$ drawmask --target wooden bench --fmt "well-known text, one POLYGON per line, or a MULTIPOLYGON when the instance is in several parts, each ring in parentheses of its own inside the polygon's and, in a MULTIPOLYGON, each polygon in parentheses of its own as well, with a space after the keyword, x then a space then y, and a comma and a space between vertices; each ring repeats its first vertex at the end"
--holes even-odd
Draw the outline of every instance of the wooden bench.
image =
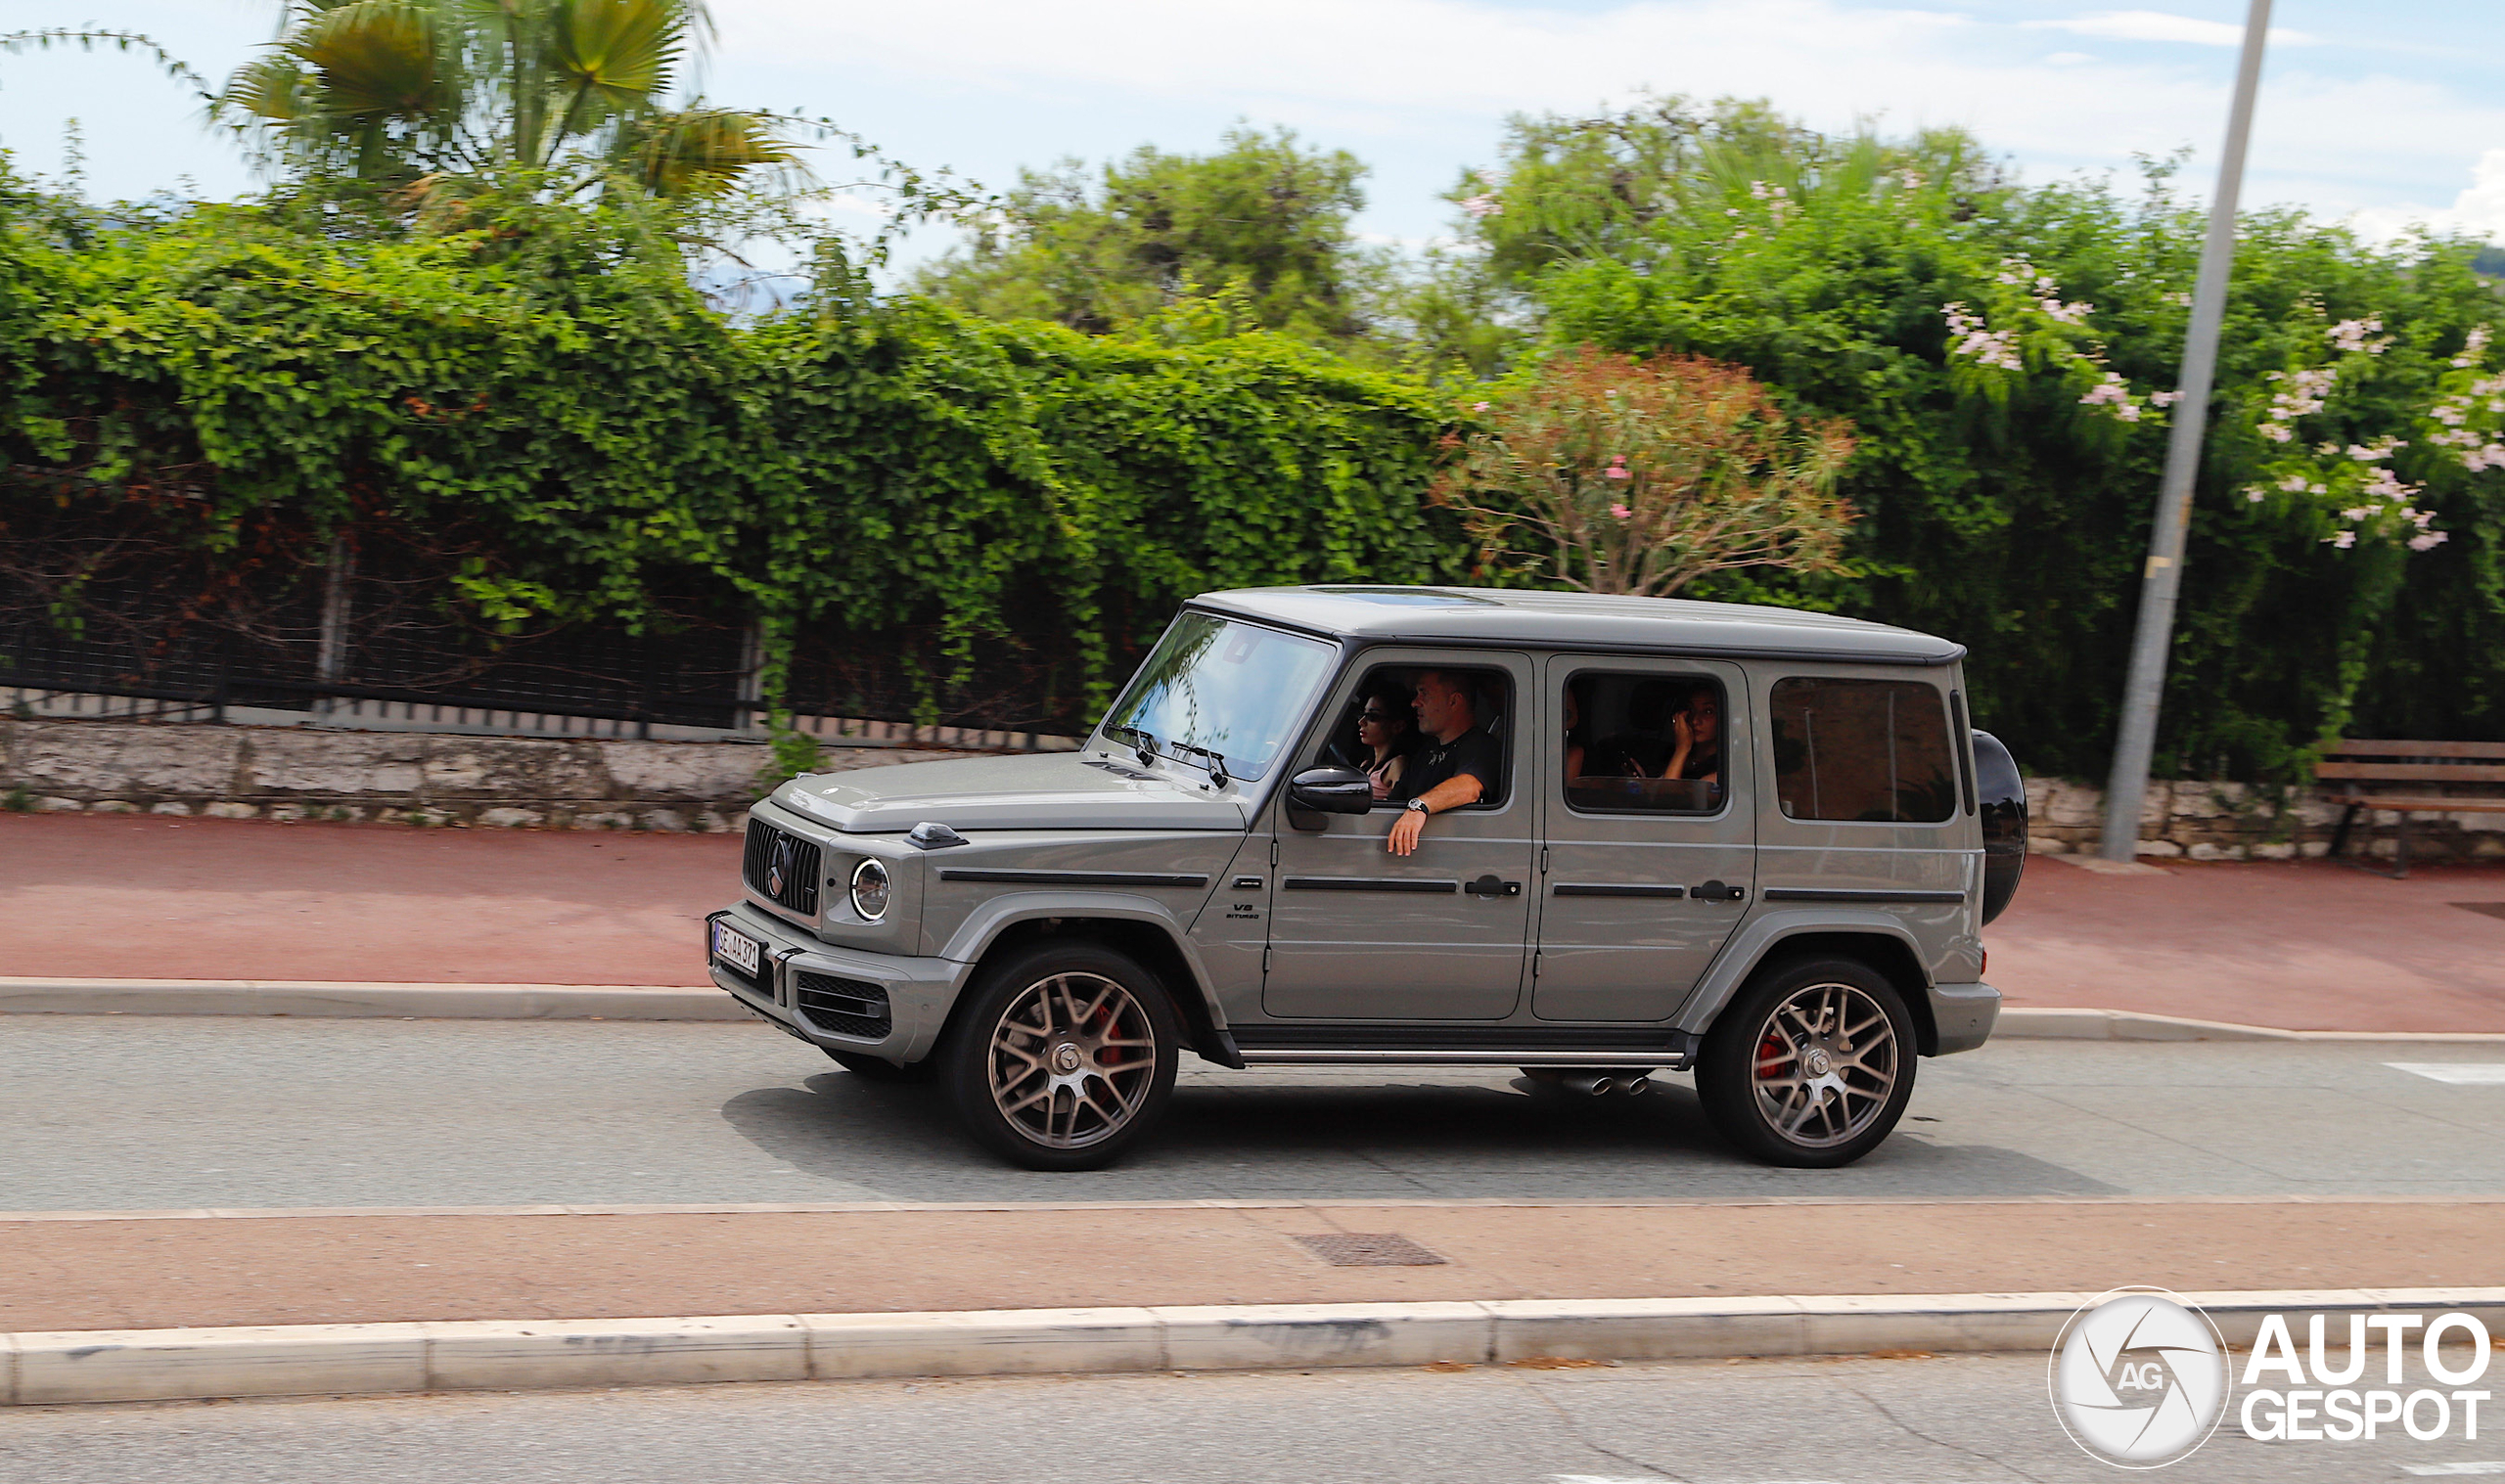
POLYGON ((2315 772, 2328 800, 2346 806, 2328 853, 2339 859, 2359 809, 2391 810, 2399 815, 2395 835, 2395 871, 2375 873, 2400 879, 2408 875, 2408 824, 2411 813, 2505 812, 2505 742, 2344 740, 2323 744, 2315 772))

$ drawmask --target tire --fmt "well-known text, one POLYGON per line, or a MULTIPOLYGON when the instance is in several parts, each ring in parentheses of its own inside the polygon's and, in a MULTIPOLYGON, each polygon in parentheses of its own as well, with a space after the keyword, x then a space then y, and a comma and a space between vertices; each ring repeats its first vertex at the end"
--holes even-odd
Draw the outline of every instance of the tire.
POLYGON ((972 986, 937 1058, 939 1078, 961 1119, 978 1142, 1014 1164, 1045 1171, 1088 1170, 1110 1165, 1151 1133, 1167 1109, 1178 1062, 1181 1026, 1161 981, 1130 959, 1095 943, 1036 944, 987 967, 972 986))
POLYGON ((935 1077, 935 1067, 931 1060, 901 1065, 868 1054, 822 1048, 827 1056, 850 1073, 872 1083, 901 1085, 929 1084, 935 1077))
POLYGON ((1696 1080, 1702 1102, 1717 1131, 1748 1155, 1767 1164, 1797 1168, 1836 1168, 1857 1161, 1890 1136, 1904 1112, 1914 1086, 1917 1057, 1913 1022, 1900 994, 1887 978, 1856 959, 1825 958, 1788 962, 1759 971, 1713 1023, 1697 1063, 1696 1080))

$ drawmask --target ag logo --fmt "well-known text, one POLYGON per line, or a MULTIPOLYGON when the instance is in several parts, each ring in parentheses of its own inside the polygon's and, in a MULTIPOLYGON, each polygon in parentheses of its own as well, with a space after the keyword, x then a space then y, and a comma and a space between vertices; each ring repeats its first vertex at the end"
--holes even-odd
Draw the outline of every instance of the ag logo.
POLYGON ((2154 1468, 2179 1461, 2205 1443, 2223 1416, 2229 1377, 2222 1339, 2204 1314, 2162 1289, 2117 1289, 2078 1311, 2066 1326, 2052 1356, 2049 1381, 2055 1412, 2072 1440, 2094 1457, 2125 1468, 2154 1468))

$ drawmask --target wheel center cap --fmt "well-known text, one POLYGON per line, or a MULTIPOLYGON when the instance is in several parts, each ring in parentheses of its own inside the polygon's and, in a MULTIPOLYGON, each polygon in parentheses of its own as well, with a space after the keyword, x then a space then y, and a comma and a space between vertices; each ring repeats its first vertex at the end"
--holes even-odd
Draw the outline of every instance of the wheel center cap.
POLYGON ((1832 1065, 1830 1057, 1824 1049, 1812 1048, 1805 1054, 1803 1060, 1806 1071, 1813 1077, 1822 1077, 1828 1074, 1832 1065))
POLYGON ((1065 1074, 1072 1073, 1078 1069, 1082 1060, 1082 1056, 1078 1048, 1069 1043, 1064 1043, 1056 1048, 1052 1055, 1052 1063, 1056 1071, 1065 1074))

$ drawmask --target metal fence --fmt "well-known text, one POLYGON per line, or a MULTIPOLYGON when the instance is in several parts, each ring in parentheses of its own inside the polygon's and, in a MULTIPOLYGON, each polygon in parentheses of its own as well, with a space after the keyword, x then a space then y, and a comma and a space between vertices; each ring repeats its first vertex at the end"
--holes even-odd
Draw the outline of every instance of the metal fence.
MULTIPOLYGON (((755 630, 691 597, 640 633, 619 625, 580 624, 541 633, 498 634, 455 620, 435 581, 348 572, 343 562, 308 580, 205 604, 137 579, 83 588, 71 611, 0 575, 0 703, 19 716, 110 717, 540 736, 691 740, 763 736, 755 630)), ((799 727, 839 745, 1029 748, 1063 747, 1090 725, 1074 642, 1066 635, 981 645, 970 668, 950 658, 935 624, 857 634, 819 627, 799 637, 786 696, 799 727)))

